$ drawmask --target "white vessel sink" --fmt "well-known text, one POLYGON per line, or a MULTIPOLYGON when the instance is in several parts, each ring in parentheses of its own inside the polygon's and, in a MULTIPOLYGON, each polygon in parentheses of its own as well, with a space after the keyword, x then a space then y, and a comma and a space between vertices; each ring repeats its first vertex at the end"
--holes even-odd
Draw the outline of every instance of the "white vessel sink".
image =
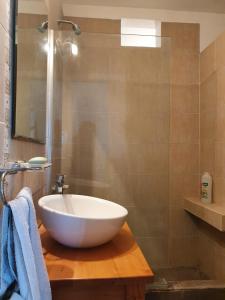
POLYGON ((115 203, 103 199, 80 195, 75 195, 66 194, 62 195, 51 195, 42 197, 38 203, 41 209, 42 222, 52 237, 59 242, 67 246, 81 248, 98 246, 109 241, 117 234, 124 223, 128 213, 125 208, 115 203))

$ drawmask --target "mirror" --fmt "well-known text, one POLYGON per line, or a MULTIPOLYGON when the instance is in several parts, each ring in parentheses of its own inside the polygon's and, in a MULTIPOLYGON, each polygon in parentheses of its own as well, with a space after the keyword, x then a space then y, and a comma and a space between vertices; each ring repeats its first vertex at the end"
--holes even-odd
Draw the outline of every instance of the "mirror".
POLYGON ((43 144, 45 143, 46 119, 46 96, 47 72, 48 32, 39 29, 41 23, 47 20, 47 9, 44 1, 26 1, 18 0, 14 8, 14 14, 15 18, 12 50, 12 89, 11 93, 13 98, 12 105, 12 137, 18 139, 27 140, 43 144))

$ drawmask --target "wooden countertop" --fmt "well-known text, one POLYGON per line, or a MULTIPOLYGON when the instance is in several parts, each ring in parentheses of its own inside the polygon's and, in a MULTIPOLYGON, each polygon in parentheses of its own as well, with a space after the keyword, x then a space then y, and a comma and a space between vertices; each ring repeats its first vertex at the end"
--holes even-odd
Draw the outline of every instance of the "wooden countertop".
POLYGON ((140 280, 148 282, 153 278, 153 272, 146 261, 127 224, 125 224, 117 236, 113 240, 108 243, 98 247, 87 249, 75 249, 66 247, 58 243, 51 238, 45 228, 41 226, 40 231, 44 255, 48 271, 50 282, 70 280, 79 281, 108 280, 128 282, 132 280, 140 280))

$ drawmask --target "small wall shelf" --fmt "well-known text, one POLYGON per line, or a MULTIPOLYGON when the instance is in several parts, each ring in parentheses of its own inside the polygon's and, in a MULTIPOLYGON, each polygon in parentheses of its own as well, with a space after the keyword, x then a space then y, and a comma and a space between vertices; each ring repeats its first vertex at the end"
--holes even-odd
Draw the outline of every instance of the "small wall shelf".
POLYGON ((194 215, 203 220, 220 231, 225 231, 225 207, 215 203, 205 204, 201 202, 199 198, 185 198, 184 201, 184 209, 190 213, 194 215))

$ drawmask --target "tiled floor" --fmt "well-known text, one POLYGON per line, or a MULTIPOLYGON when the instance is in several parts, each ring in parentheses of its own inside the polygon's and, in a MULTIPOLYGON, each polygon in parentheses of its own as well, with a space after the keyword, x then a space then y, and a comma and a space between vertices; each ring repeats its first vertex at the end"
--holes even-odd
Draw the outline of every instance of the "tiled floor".
POLYGON ((168 281, 175 281, 194 280, 204 280, 209 279, 206 275, 201 272, 200 271, 200 270, 196 268, 180 267, 178 268, 166 268, 155 270, 155 274, 160 278, 164 278, 168 281))
POLYGON ((151 291, 147 294, 145 299, 148 300, 213 300, 224 300, 225 298, 225 289, 211 289, 209 290, 204 290, 176 291, 151 291))
POLYGON ((155 280, 152 284, 147 287, 146 300, 212 300, 220 300, 225 299, 225 282, 221 282, 209 279, 197 269, 191 268, 174 268, 172 269, 166 269, 158 270, 154 273, 156 274, 155 280))

